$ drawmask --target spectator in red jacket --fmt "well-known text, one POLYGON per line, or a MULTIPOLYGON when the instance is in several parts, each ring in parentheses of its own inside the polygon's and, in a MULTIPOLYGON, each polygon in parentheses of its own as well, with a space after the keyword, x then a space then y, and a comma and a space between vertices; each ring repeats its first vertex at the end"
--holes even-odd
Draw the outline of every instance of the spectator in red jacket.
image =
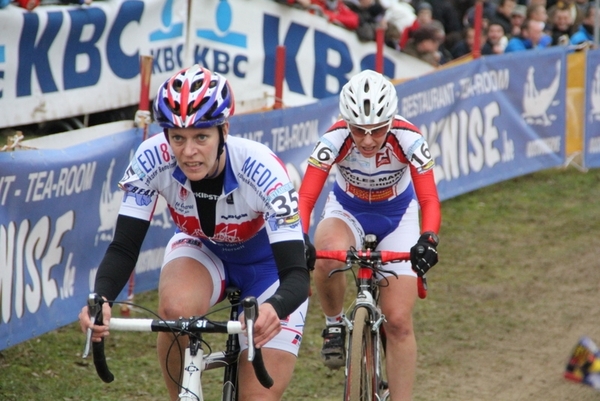
POLYGON ((418 4, 417 11, 417 17, 412 26, 408 27, 402 32, 400 40, 400 48, 404 49, 408 41, 419 27, 426 25, 432 22, 432 8, 430 3, 424 1, 418 4))
POLYGON ((291 0, 292 4, 297 4, 312 13, 322 16, 332 23, 353 31, 357 29, 359 25, 359 16, 354 12, 340 0, 291 0))

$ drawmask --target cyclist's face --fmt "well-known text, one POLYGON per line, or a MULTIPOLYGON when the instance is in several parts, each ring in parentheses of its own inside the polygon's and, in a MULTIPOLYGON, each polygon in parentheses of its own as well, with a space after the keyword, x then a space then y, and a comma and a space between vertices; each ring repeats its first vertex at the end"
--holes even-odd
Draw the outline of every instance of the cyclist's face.
MULTIPOLYGON (((168 130, 169 142, 172 148, 179 166, 188 179, 195 181, 201 180, 209 175, 213 175, 224 167, 225 151, 220 158, 221 163, 217 164, 217 155, 219 144, 219 131, 217 127, 210 127, 208 128, 173 128, 168 130)), ((227 136, 229 126, 227 122, 223 126, 224 138, 228 137, 227 136)))
POLYGON ((348 124, 348 128, 357 148, 361 154, 363 156, 367 158, 373 157, 382 146, 386 138, 390 128, 390 121, 381 124, 357 125, 348 124))

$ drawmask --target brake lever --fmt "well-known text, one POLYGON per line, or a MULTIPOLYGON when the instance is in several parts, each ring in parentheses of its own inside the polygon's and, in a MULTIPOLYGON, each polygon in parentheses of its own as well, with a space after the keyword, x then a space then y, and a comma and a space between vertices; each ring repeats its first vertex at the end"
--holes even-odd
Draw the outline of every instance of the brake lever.
MULTIPOLYGON (((88 307, 88 315, 90 318, 92 325, 95 325, 96 321, 102 312, 102 306, 104 302, 103 298, 94 292, 93 294, 89 294, 87 301, 88 307)), ((86 340, 83 353, 82 354, 82 358, 86 359, 89 354, 92 338, 93 329, 89 327, 86 331, 86 340)))
POLYGON ((384 277, 385 277, 383 273, 389 274, 395 276, 393 277, 398 278, 398 274, 396 272, 389 270, 382 269, 378 268, 379 269, 375 270, 377 274, 379 274, 384 277))
POLYGON ((344 272, 351 269, 352 267, 352 265, 351 264, 347 264, 344 268, 336 269, 332 270, 328 275, 328 277, 331 277, 333 274, 341 272, 344 272))
POLYGON ((254 337, 254 323, 258 316, 258 303, 255 297, 248 297, 243 300, 244 317, 246 321, 246 332, 248 343, 252 345, 248 347, 248 361, 252 362, 255 358, 254 337))

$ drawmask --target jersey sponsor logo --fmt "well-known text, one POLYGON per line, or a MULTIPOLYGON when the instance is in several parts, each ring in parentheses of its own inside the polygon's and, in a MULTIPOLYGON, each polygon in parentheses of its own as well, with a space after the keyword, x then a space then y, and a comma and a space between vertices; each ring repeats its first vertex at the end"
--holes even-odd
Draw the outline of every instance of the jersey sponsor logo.
MULTIPOLYGON (((258 216, 254 219, 249 221, 244 221, 236 224, 228 223, 217 224, 215 228, 215 235, 210 239, 217 242, 230 243, 239 243, 247 240, 253 237, 264 225, 264 220, 262 216, 258 216)), ((239 248, 233 248, 223 245, 220 250, 231 252, 232 251, 239 250, 239 248)))
POLYGON ((132 159, 134 160, 131 160, 130 165, 126 171, 121 181, 125 181, 130 179, 135 176, 136 176, 141 180, 145 178, 146 177, 146 173, 144 171, 139 165, 136 159, 132 159))
POLYGON ((156 194, 156 191, 151 189, 143 188, 126 183, 122 186, 124 188, 123 189, 129 193, 134 194, 144 195, 150 197, 156 194))
POLYGON ((293 228, 299 225, 300 221, 300 216, 298 213, 291 216, 280 217, 276 216, 272 216, 267 218, 267 222, 272 231, 277 231, 281 227, 289 227, 293 228))
MULTIPOLYGON (((153 170, 158 166, 161 166, 165 163, 170 163, 171 157, 168 145, 165 142, 160 145, 161 150, 156 146, 150 148, 144 149, 141 153, 137 155, 136 160, 138 168, 146 174, 153 170)), ((158 171, 163 171, 171 166, 167 165, 158 171)))
POLYGON ((152 197, 140 194, 138 194, 126 192, 123 198, 123 202, 126 202, 129 197, 133 197, 134 198, 137 205, 142 206, 146 206, 150 205, 152 201, 152 197))
POLYGON ((308 161, 309 164, 321 170, 325 171, 329 171, 330 167, 331 169, 331 164, 325 163, 324 163, 313 157, 310 157, 308 161))
POLYGON ((180 187, 179 191, 178 192, 178 197, 182 200, 186 200, 189 194, 189 191, 184 187, 180 187))
POLYGON ((186 237, 178 240, 173 243, 171 248, 172 250, 185 246, 202 248, 203 246, 202 242, 199 239, 186 237))
POLYGON ((250 157, 248 157, 243 164, 241 173, 245 175, 246 181, 254 185, 258 189, 267 194, 273 187, 275 183, 281 184, 279 178, 267 167, 262 163, 250 157))
POLYGON ((361 200, 374 202, 389 200, 395 197, 396 193, 394 187, 390 187, 382 189, 365 189, 361 188, 348 184, 346 190, 346 192, 361 200))
POLYGON ((383 165, 391 164, 391 159, 389 154, 390 150, 386 148, 383 153, 377 153, 376 156, 376 167, 379 167, 383 165))
POLYGON ((248 217, 248 214, 244 213, 237 215, 221 215, 220 217, 224 220, 228 220, 232 219, 236 220, 240 220, 245 218, 248 217))
POLYGON ((293 340, 292 339, 292 344, 297 345, 299 346, 302 340, 302 336, 300 334, 296 334, 293 340))

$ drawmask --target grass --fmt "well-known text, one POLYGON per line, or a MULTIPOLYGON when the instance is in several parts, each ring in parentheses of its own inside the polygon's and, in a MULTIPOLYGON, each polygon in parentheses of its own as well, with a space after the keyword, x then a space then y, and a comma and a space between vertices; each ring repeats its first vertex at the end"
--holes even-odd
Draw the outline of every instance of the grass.
MULTIPOLYGON (((600 171, 580 172, 573 169, 553 169, 504 182, 444 202, 439 263, 429 275, 430 292, 427 299, 418 302, 414 313, 419 352, 415 400, 592 400, 600 398, 596 390, 564 381, 562 372, 569 353, 581 334, 600 335, 596 327, 600 312, 598 293, 600 280, 596 250, 600 244, 600 171)), ((83 337, 77 325, 73 324, 0 352, 0 400, 166 400, 166 393, 155 354, 155 336, 113 332, 107 346, 108 362, 117 379, 108 386, 99 380, 90 361, 81 359, 83 337)), ((343 372, 326 370, 319 360, 323 319, 316 298, 313 294, 299 359, 291 385, 285 395, 284 400, 339 400, 342 393, 343 372)), ((221 373, 207 372, 207 400, 218 400, 214 392, 221 373)), ((156 292, 137 295, 135 300, 148 308, 156 309, 156 292)), ((214 339, 213 346, 220 347, 219 340, 214 339)))

